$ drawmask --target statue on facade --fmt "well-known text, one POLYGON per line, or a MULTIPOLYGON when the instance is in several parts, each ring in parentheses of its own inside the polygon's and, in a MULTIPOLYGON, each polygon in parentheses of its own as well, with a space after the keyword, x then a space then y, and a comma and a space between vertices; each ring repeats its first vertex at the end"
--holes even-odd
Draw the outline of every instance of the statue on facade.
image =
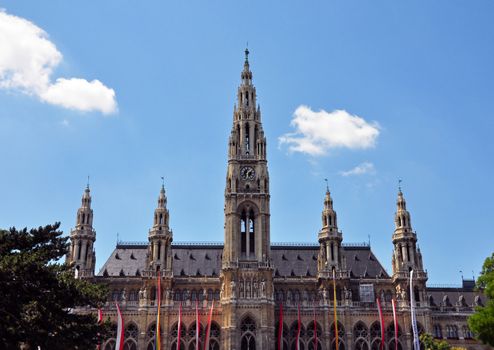
POLYGON ((265 296, 266 289, 265 291, 266 287, 266 284, 264 280, 265 279, 263 279, 260 284, 260 289, 261 297, 265 297, 266 295, 265 296))
POLYGON ((232 298, 236 298, 236 284, 234 280, 233 279, 230 283, 231 295, 232 298))
POLYGON ((224 295, 224 283, 221 284, 220 295, 220 299, 222 299, 224 295))

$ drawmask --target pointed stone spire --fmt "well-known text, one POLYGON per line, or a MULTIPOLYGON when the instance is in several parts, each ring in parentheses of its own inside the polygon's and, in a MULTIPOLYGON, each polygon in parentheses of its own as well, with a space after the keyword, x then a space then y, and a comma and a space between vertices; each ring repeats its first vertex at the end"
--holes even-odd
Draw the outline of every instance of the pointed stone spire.
POLYGON ((82 196, 81 203, 81 207, 77 210, 76 224, 75 228, 71 231, 70 240, 71 238, 71 246, 70 251, 67 257, 67 261, 74 264, 75 273, 76 277, 90 277, 94 275, 95 257, 93 246, 96 239, 96 233, 93 227, 93 211, 91 208, 91 198, 89 184, 88 183, 82 196))
POLYGON ((424 284, 427 279, 427 274, 423 269, 422 256, 417 245, 417 234, 413 231, 411 223, 411 216, 406 206, 406 201, 400 185, 399 185, 396 203, 397 207, 394 217, 395 225, 395 229, 392 238, 394 249, 392 259, 393 278, 396 283, 401 284, 400 288, 405 288, 410 271, 415 270, 414 274, 418 281, 422 281, 424 284))
POLYGON ((248 59, 249 51, 247 47, 245 50, 245 57, 244 68, 241 74, 242 84, 243 85, 252 85, 252 72, 250 71, 250 67, 248 59))
POLYGON ((343 254, 341 245, 342 239, 342 233, 338 231, 337 220, 337 215, 333 207, 333 200, 330 193, 328 184, 327 184, 322 213, 322 227, 318 235, 318 240, 320 244, 320 249, 319 264, 318 266, 320 275, 327 275, 333 268, 337 271, 341 271, 344 269, 343 262, 343 254))
POLYGON ((399 189, 397 199, 397 209, 395 215, 395 233, 398 231, 402 231, 403 233, 412 232, 411 220, 411 216, 406 207, 406 201, 400 187, 399 189))
POLYGON ((157 206, 154 212, 153 226, 149 233, 149 264, 153 271, 157 269, 163 270, 167 270, 171 269, 171 252, 172 232, 169 227, 169 212, 167 208, 167 198, 163 182, 161 187, 157 202, 157 206))

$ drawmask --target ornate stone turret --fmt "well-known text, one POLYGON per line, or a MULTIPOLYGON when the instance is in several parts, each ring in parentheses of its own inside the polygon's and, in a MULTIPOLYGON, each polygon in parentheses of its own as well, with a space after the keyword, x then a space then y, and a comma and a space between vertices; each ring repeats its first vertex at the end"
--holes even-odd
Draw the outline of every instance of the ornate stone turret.
POLYGON ((269 340, 272 333, 274 316, 273 299, 273 273, 271 265, 270 234, 270 210, 269 177, 266 156, 266 139, 262 128, 260 107, 256 105, 256 90, 252 83, 252 75, 248 59, 249 51, 245 49, 245 60, 237 95, 237 103, 234 108, 233 123, 228 145, 228 160, 225 191, 225 241, 222 259, 221 281, 222 285, 221 302, 223 310, 223 329, 225 336, 224 349, 240 349, 240 340, 238 322, 235 315, 240 304, 243 311, 261 315, 258 320, 260 329, 257 345, 261 348, 270 349, 275 347, 269 340))
POLYGON ((94 276, 95 263, 96 261, 95 252, 93 248, 96 237, 96 233, 93 227, 93 211, 91 208, 91 200, 89 184, 88 184, 83 194, 81 206, 77 212, 76 224, 75 228, 71 230, 70 238, 71 242, 70 250, 67 256, 67 262, 73 263, 76 278, 85 277, 90 277, 94 276))
POLYGON ((167 204, 167 200, 165 192, 164 185, 162 185, 158 199, 158 204, 155 210, 154 215, 153 227, 149 230, 148 264, 150 271, 167 271, 171 272, 172 268, 172 261, 171 246, 173 235, 169 227, 169 212, 166 206, 167 204))
POLYGON ((233 125, 229 141, 228 162, 225 195, 225 244, 223 256, 223 262, 227 264, 241 260, 251 260, 265 263, 270 258, 269 211, 269 177, 266 158, 266 139, 262 128, 260 108, 256 106, 256 91, 252 83, 252 72, 250 71, 248 57, 250 51, 246 50, 244 68, 241 74, 241 83, 238 89, 237 99, 238 105, 235 106, 233 116, 233 125))
POLYGON ((342 232, 338 230, 337 221, 337 214, 333 207, 333 200, 327 185, 322 214, 322 227, 318 235, 318 239, 320 246, 320 250, 318 258, 318 274, 320 278, 328 278, 332 276, 333 268, 339 277, 346 277, 346 263, 341 245, 342 241, 342 232))
POLYGON ((338 230, 337 221, 337 215, 333 208, 333 201, 330 194, 329 188, 327 188, 325 196, 324 207, 322 213, 322 227, 318 235, 318 240, 320 244, 320 252, 318 262, 318 270, 321 272, 331 272, 334 268, 337 272, 342 270, 343 254, 341 246, 342 238, 342 232, 338 230))
POLYGON ((416 290, 415 301, 423 301, 423 290, 425 290, 425 284, 427 280, 427 273, 424 271, 421 253, 417 245, 417 234, 413 231, 411 223, 411 217, 406 207, 406 202, 403 193, 399 187, 397 202, 397 210, 395 214, 395 229, 392 238, 394 249, 392 258, 393 282, 395 283, 397 291, 403 295, 408 292, 406 291, 410 271, 414 270, 414 276, 417 280, 415 284, 416 290))

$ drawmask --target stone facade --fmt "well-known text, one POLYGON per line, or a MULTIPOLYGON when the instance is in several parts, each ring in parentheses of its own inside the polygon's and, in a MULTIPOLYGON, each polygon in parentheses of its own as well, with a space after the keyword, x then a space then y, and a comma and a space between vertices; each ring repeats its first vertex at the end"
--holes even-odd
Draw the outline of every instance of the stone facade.
MULTIPOLYGON (((115 301, 119 301, 124 316, 126 331, 125 349, 154 349, 157 308, 156 279, 161 275, 161 336, 163 349, 176 349, 179 306, 182 305, 181 349, 195 349, 195 312, 197 304, 200 311, 202 343, 208 313, 213 302, 214 306, 209 349, 277 349, 280 306, 283 306, 283 349, 294 349, 299 309, 301 321, 300 349, 336 349, 335 339, 333 290, 336 292, 339 341, 339 349, 380 349, 381 335, 376 303, 378 297, 383 310, 385 327, 385 349, 393 350, 397 341, 399 349, 412 349, 412 339, 410 314, 409 273, 414 270, 414 294, 419 332, 428 332, 455 345, 472 349, 486 348, 473 340, 466 321, 475 306, 486 302, 484 296, 475 291, 472 281, 464 281, 462 288, 427 287, 427 273, 423 267, 422 257, 403 193, 399 189, 395 219, 395 230, 393 235, 392 275, 388 275, 367 244, 343 244, 343 233, 339 230, 330 190, 326 190, 323 205, 321 231, 311 244, 272 244, 270 238, 270 199, 266 144, 247 50, 233 117, 233 124, 228 146, 228 159, 225 192, 225 233, 224 244, 173 243, 174 235, 169 226, 169 214, 165 189, 162 185, 147 242, 119 243, 98 274, 94 274, 95 258, 93 247, 96 237, 92 224, 93 213, 89 186, 85 190, 75 229, 71 231, 71 250, 66 259, 74 264, 76 276, 110 285, 109 301, 103 310, 105 317, 116 318, 115 301), (399 327, 397 340, 394 331, 391 299, 396 299, 399 327)), ((115 338, 104 340, 102 350, 114 349, 115 338)))

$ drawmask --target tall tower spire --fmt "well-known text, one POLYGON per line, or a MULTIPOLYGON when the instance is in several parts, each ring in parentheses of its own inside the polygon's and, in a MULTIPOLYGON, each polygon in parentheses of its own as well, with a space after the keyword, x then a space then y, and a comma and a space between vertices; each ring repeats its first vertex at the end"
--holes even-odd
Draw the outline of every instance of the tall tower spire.
POLYGON ((423 268, 422 256, 420 250, 417 245, 417 234, 413 231, 411 221, 411 216, 407 208, 404 196, 400 186, 399 186, 396 205, 397 205, 395 216, 395 229, 392 238, 394 249, 392 259, 393 280, 397 289, 401 289, 406 291, 406 288, 410 271, 413 270, 417 279, 415 301, 424 301, 425 297, 424 293, 425 289, 425 284, 427 280, 427 274, 423 268))
POLYGON ((171 271, 172 267, 171 246, 173 235, 171 230, 169 227, 169 212, 167 208, 167 199, 165 191, 164 184, 162 184, 157 202, 157 206, 154 212, 154 216, 153 225, 149 232, 148 265, 151 271, 171 271))
POLYGON ((318 265, 319 275, 329 277, 334 269, 339 272, 344 270, 344 257, 341 245, 342 241, 342 232, 338 230, 337 221, 337 215, 333 207, 333 200, 327 185, 322 214, 322 227, 318 235, 318 240, 320 244, 320 251, 318 261, 318 265))
POLYGON ((221 281, 223 290, 221 302, 224 314, 225 349, 239 349, 238 322, 235 318, 236 310, 240 301, 244 310, 250 308, 253 314, 271 315, 258 319, 261 331, 259 348, 274 348, 274 344, 269 343, 270 331, 275 326, 269 321, 274 319, 273 278, 270 256, 270 208, 269 177, 266 156, 266 141, 261 121, 261 112, 256 100, 256 90, 252 82, 252 74, 249 61, 249 52, 246 48, 244 65, 241 74, 241 81, 237 93, 237 100, 233 114, 233 123, 228 145, 228 159, 225 192, 225 241, 222 259, 221 281), (263 286, 257 298, 253 299, 248 291, 257 286, 263 286))
POLYGON ((91 198, 89 185, 89 181, 82 196, 81 205, 77 212, 76 224, 75 228, 71 230, 70 238, 71 242, 70 251, 67 257, 67 261, 74 264, 75 273, 76 277, 90 277, 94 276, 95 260, 95 252, 93 248, 96 237, 96 232, 93 228, 93 211, 91 208, 91 198))

